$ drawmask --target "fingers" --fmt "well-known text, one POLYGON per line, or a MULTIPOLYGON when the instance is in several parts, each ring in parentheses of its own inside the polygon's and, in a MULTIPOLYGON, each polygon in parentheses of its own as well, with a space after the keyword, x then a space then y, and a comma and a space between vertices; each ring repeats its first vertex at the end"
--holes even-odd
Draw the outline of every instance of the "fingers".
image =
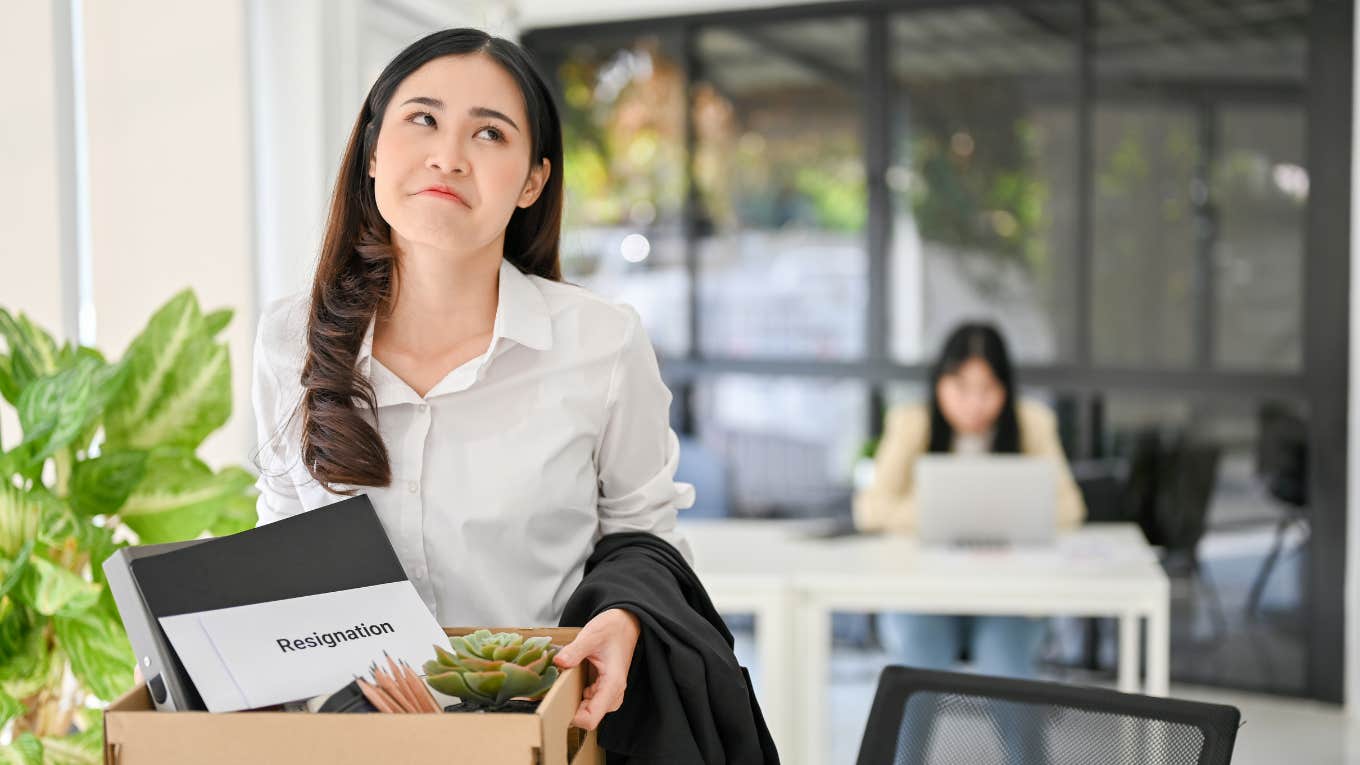
POLYGON ((577 666, 581 661, 597 652, 603 642, 599 635, 584 628, 575 638, 558 652, 554 658, 554 664, 563 669, 577 666))
POLYGON ((596 682, 586 688, 583 694, 583 700, 572 721, 573 726, 589 730, 595 729, 605 715, 620 708, 622 704, 626 686, 624 682, 608 675, 602 675, 596 682))

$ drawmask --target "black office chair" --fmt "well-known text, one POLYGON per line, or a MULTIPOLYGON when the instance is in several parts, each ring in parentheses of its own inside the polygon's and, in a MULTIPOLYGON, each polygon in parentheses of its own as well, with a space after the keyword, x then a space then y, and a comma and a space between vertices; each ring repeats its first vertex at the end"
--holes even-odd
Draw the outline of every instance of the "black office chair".
POLYGON ((1282 553, 1286 537, 1293 528, 1308 531, 1308 434, 1306 421, 1281 402, 1266 402, 1258 412, 1258 446, 1256 458, 1256 471, 1270 495, 1281 502, 1281 517, 1276 527, 1272 546, 1251 586, 1245 607, 1246 616, 1249 621, 1255 619, 1269 579, 1282 553))
POLYGON ((1091 765, 1229 765, 1241 714, 1234 707, 1120 693, 1104 689, 889 666, 882 673, 859 753, 858 765, 1091 765))

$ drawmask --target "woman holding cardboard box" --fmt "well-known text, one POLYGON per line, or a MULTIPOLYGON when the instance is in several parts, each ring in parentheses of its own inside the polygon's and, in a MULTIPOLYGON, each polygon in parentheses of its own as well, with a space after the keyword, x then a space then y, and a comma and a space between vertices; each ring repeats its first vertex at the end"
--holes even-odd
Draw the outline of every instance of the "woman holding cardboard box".
MULTIPOLYGON (((557 624, 600 537, 624 532, 650 532, 689 558, 688 546, 676 531, 676 513, 693 503, 693 487, 675 482, 678 441, 667 422, 670 399, 637 312, 561 281, 558 246, 563 199, 561 126, 549 89, 519 46, 475 29, 438 32, 408 47, 381 72, 362 107, 342 161, 311 291, 269 305, 262 315, 255 350, 253 400, 263 445, 258 510, 260 524, 324 506, 357 491, 368 494, 410 579, 441 624, 513 627, 557 624)), ((627 608, 608 608, 590 618, 579 636, 556 656, 559 666, 592 663, 598 674, 572 724, 592 729, 621 704, 640 628, 638 617, 627 608)))

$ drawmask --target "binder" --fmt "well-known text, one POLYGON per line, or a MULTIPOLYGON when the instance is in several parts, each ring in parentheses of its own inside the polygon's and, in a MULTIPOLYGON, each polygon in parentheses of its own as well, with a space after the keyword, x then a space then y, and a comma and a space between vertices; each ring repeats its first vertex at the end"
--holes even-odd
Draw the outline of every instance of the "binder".
POLYGON ((102 564, 118 609, 158 710, 202 710, 206 707, 157 620, 164 617, 288 599, 374 585, 407 581, 407 577, 367 495, 361 495, 232 535, 218 538, 122 548, 102 564))

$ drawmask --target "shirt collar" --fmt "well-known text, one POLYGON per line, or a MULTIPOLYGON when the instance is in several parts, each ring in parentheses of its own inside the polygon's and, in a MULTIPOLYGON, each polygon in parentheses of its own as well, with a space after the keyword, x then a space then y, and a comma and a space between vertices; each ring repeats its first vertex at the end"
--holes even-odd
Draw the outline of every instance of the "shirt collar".
MULTIPOLYGON (((491 343, 503 338, 536 350, 549 350, 553 345, 551 318, 546 300, 533 280, 508 260, 502 258, 499 270, 498 301, 491 343)), ((371 378, 372 348, 375 320, 370 318, 356 361, 362 375, 371 378)))

